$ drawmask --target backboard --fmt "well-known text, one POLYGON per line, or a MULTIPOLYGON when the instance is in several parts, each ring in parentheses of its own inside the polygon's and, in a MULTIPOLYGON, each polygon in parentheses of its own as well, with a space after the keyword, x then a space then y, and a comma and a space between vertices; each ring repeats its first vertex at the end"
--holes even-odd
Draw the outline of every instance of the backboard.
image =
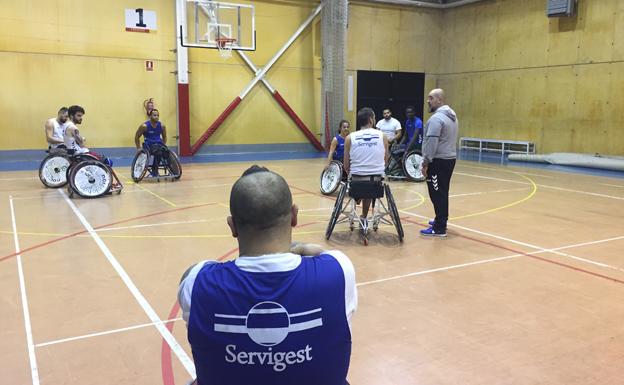
POLYGON ((186 21, 178 26, 181 33, 181 46, 189 47, 218 49, 220 41, 224 39, 231 41, 233 50, 254 51, 256 47, 255 24, 255 10, 253 5, 230 3, 207 0, 186 0, 186 21))

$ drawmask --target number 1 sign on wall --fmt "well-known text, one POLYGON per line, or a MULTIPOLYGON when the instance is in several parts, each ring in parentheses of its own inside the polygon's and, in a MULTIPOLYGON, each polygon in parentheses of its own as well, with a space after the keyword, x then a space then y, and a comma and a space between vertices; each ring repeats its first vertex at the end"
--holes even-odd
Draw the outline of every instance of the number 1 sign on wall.
POLYGON ((149 11, 142 8, 135 9, 125 9, 125 30, 132 32, 141 32, 148 33, 157 29, 157 20, 155 11, 149 11))

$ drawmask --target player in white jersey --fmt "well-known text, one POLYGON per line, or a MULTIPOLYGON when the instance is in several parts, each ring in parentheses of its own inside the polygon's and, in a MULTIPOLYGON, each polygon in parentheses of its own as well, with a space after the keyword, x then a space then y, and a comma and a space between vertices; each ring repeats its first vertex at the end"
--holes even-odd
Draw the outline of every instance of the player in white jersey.
POLYGON ((81 136, 76 125, 80 125, 85 111, 81 106, 75 105, 69 107, 68 111, 70 122, 65 131, 64 138, 64 143, 68 150, 72 150, 76 154, 81 154, 89 152, 89 149, 85 145, 85 138, 81 136))
POLYGON ((383 115, 384 119, 378 121, 376 127, 382 131, 388 138, 389 144, 391 145, 401 139, 401 129, 402 131, 401 123, 396 119, 392 117, 392 111, 388 108, 383 109, 383 115))
MULTIPOLYGON (((388 145, 388 138, 379 130, 374 127, 376 121, 374 113, 372 109, 366 107, 358 111, 357 120, 357 131, 349 135, 345 140, 344 159, 344 164, 345 172, 351 176, 351 180, 380 180, 383 178, 385 167, 389 157, 388 145)), ((362 199, 362 217, 366 219, 372 199, 362 199)))
POLYGON ((58 112, 57 117, 48 119, 44 125, 47 143, 49 149, 58 148, 64 148, 64 134, 67 127, 70 123, 68 120, 68 108, 62 107, 58 112))

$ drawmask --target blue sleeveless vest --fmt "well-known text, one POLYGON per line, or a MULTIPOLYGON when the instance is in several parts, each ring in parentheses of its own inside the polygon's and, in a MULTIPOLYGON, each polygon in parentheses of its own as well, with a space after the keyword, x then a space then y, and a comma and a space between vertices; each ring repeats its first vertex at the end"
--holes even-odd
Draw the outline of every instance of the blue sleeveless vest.
POLYGON ((242 270, 233 262, 205 264, 197 275, 192 291, 190 314, 188 324, 188 335, 197 372, 198 385, 248 385, 252 384, 271 385, 345 385, 351 350, 351 336, 345 309, 345 282, 344 273, 338 261, 331 255, 323 254, 316 257, 302 257, 300 266, 290 271, 268 272, 251 272, 242 270))
POLYGON ((144 141, 146 145, 157 144, 162 144, 162 137, 161 139, 162 131, 162 126, 160 121, 157 122, 156 127, 152 127, 150 119, 144 123, 147 128, 143 135, 144 135, 144 141))
POLYGON ((342 163, 342 160, 344 156, 344 150, 345 138, 344 138, 339 134, 336 135, 337 143, 336 149, 334 155, 334 159, 340 160, 342 163))

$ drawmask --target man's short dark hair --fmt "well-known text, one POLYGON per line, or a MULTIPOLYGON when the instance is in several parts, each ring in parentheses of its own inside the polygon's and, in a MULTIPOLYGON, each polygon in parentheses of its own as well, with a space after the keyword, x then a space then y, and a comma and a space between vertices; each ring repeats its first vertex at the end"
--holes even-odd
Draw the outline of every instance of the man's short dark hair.
POLYGON ((388 107, 387 107, 383 109, 382 112, 389 111, 391 114, 392 112, 392 110, 388 107))
POLYGON ((81 106, 77 105, 71 105, 68 110, 69 116, 73 116, 77 113, 80 112, 85 115, 85 111, 81 106))
POLYGON ((358 111, 357 118, 357 130, 358 130, 365 126, 369 124, 370 120, 370 118, 374 117, 374 112, 371 108, 367 107, 364 107, 358 111))
POLYGON ((61 107, 58 112, 58 114, 59 114, 63 113, 68 112, 68 108, 66 107, 61 107))
POLYGON ((284 178, 264 167, 254 165, 245 171, 241 177, 233 185, 230 196, 230 211, 233 219, 238 229, 255 230, 265 230, 289 223, 291 218, 292 196, 287 183, 284 178))
POLYGON ((159 112, 159 110, 154 108, 155 109, 150 110, 149 112, 149 116, 151 116, 153 112, 159 112))

